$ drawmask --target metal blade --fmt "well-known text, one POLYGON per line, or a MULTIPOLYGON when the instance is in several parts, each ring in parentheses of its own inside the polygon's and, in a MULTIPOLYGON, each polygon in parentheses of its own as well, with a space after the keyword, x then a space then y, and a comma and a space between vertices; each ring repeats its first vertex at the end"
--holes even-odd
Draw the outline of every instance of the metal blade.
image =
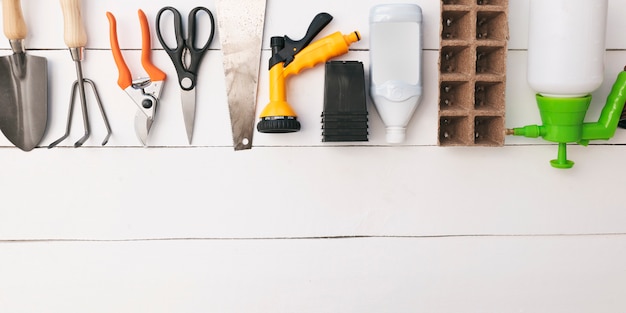
POLYGON ((195 88, 189 91, 181 90, 182 104, 183 116, 187 135, 189 144, 191 144, 193 135, 195 115, 196 105, 196 92, 195 88))
POLYGON ((6 137, 17 147, 25 151, 30 151, 40 143, 46 131, 48 116, 48 89, 47 60, 42 57, 33 56, 22 53, 16 53, 12 55, 0 58, 0 128, 6 137))
POLYGON ((135 116, 135 124, 134 122, 136 134, 138 138, 141 142, 143 146, 147 146, 147 140, 151 127, 153 123, 153 119, 148 118, 142 111, 138 111, 135 116))
POLYGON ((216 5, 218 20, 218 29, 223 55, 223 63, 230 116, 234 148, 236 150, 250 149, 252 145, 252 138, 254 133, 256 101, 263 33, 266 4, 266 0, 243 0, 239 1, 225 0, 217 0, 216 5))

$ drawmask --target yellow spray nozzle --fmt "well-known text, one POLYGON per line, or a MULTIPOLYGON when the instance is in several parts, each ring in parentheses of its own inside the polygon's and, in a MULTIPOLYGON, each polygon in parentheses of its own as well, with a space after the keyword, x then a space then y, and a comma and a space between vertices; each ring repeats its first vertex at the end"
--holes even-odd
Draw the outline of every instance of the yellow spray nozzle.
POLYGON ((333 17, 326 13, 320 13, 313 20, 304 38, 299 41, 294 41, 286 37, 272 37, 271 41, 272 49, 272 56, 270 60, 270 100, 260 115, 260 120, 257 126, 258 132, 273 133, 280 133, 295 132, 300 130, 300 124, 297 120, 297 115, 286 100, 286 78, 297 74, 304 69, 311 68, 332 58, 347 53, 349 49, 349 45, 360 40, 360 35, 358 31, 345 35, 339 32, 334 33, 309 44, 312 40, 330 21, 333 17))

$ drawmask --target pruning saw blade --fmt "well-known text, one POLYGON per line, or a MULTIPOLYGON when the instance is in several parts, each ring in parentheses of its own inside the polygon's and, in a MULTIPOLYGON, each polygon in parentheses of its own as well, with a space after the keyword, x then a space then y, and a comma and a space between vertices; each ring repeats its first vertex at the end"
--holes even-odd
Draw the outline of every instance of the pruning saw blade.
POLYGON ((255 123, 256 103, 264 24, 266 5, 266 0, 217 0, 216 5, 219 35, 223 57, 226 88, 231 124, 234 148, 236 150, 251 149, 255 123))

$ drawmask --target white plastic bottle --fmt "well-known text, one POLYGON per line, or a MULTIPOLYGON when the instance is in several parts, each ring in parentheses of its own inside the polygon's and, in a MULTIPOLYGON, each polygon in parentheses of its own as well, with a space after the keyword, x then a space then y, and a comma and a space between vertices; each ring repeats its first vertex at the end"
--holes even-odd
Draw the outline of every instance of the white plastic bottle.
POLYGON ((386 139, 388 143, 402 143, 405 139, 407 126, 422 97, 422 12, 420 6, 413 4, 385 4, 372 7, 370 14, 370 67, 369 71, 370 83, 370 94, 376 109, 386 127, 386 139))
POLYGON ((530 87, 539 94, 549 97, 578 97, 587 95, 596 90, 602 83, 604 75, 605 38, 608 0, 531 0, 528 45, 528 60, 527 77, 530 87))

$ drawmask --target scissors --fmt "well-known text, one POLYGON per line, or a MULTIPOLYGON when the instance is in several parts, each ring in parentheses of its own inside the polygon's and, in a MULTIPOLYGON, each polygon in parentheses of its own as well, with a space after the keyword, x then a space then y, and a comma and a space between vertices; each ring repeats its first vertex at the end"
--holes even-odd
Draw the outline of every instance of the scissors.
POLYGON ((142 53, 141 58, 142 66, 150 77, 143 77, 133 80, 129 69, 123 58, 119 45, 117 35, 116 20, 112 13, 106 12, 107 17, 110 25, 110 41, 112 53, 119 73, 118 80, 118 84, 129 96, 134 101, 138 108, 135 118, 135 130, 138 137, 144 146, 146 146, 147 138, 154 120, 162 88, 167 75, 151 63, 151 48, 150 33, 147 19, 145 14, 142 10, 138 10, 138 14, 140 22, 142 34, 142 53))
POLYGON ((168 6, 163 8, 158 12, 156 20, 157 36, 161 44, 171 59, 176 69, 181 90, 183 114, 188 140, 191 145, 193 134, 193 129, 195 117, 197 76, 200 63, 204 55, 213 39, 215 23, 212 12, 204 7, 197 7, 191 10, 188 19, 188 25, 187 38, 183 38, 183 30, 181 14, 173 7, 168 6), (211 28, 209 37, 205 44, 201 48, 197 48, 196 44, 196 29, 197 15, 202 11, 206 12, 209 17, 211 28), (176 47, 170 47, 163 38, 161 30, 161 16, 165 11, 169 11, 173 14, 174 20, 174 29, 176 40, 176 47))

